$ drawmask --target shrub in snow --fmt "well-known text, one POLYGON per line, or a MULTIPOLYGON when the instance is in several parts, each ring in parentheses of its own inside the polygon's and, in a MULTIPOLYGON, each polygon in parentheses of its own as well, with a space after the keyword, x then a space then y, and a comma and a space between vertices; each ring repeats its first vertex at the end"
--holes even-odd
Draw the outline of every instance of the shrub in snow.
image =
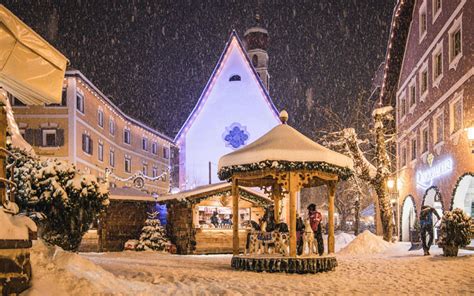
POLYGON ((130 239, 132 240, 127 240, 124 245, 124 250, 136 250, 137 244, 138 246, 139 241, 135 239, 130 239))
POLYGON ((88 230, 91 224, 101 212, 105 210, 109 203, 108 196, 108 189, 106 184, 98 181, 96 177, 91 175, 82 175, 73 166, 59 160, 49 160, 43 161, 16 149, 11 149, 18 159, 15 166, 13 180, 18 184, 18 190, 16 196, 16 201, 20 207, 20 210, 29 214, 39 223, 40 229, 39 233, 42 238, 49 243, 57 245, 66 250, 75 250, 79 247, 82 237, 88 230))
POLYGON ((460 209, 458 207, 452 211, 446 211, 443 216, 441 221, 440 228, 440 235, 438 243, 439 247, 443 248, 445 255, 450 255, 446 253, 447 249, 452 248, 456 250, 455 254, 453 253, 452 255, 457 255, 457 249, 460 247, 464 247, 470 244, 470 232, 471 218, 460 209))
POLYGON ((161 251, 169 249, 170 243, 166 236, 166 231, 161 225, 160 221, 157 217, 158 213, 153 211, 152 213, 148 213, 148 217, 142 230, 136 250, 142 251, 143 250, 150 250, 161 251))

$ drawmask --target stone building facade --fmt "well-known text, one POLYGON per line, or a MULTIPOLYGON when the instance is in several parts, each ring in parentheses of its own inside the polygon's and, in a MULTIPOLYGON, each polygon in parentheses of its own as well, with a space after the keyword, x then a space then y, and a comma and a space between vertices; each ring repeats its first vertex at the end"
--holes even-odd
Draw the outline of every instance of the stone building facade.
POLYGON ((102 92, 79 71, 67 71, 64 83, 62 103, 57 105, 39 106, 25 106, 15 98, 11 97, 15 118, 23 136, 33 147, 38 156, 65 160, 74 165, 82 171, 104 178, 106 170, 110 170, 111 176, 109 180, 112 187, 136 187, 149 193, 163 194, 169 191, 169 175, 171 152, 173 145, 173 140, 165 135, 128 116, 111 102, 102 92), (137 183, 135 176, 143 177, 137 183), (160 180, 153 180, 164 173, 160 180))

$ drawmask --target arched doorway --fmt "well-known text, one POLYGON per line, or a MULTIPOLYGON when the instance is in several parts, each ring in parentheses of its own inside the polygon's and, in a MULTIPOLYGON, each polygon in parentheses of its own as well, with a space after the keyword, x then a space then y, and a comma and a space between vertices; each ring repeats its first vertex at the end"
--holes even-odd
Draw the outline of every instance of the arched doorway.
POLYGON ((414 199, 411 195, 410 195, 405 198, 405 199, 403 203, 402 211, 401 232, 401 240, 404 241, 410 241, 410 230, 414 228, 415 223, 416 219, 416 211, 414 199))
POLYGON ((454 189, 452 202, 451 209, 459 208, 468 214, 471 218, 474 217, 474 173, 467 173, 459 178, 454 189))
MULTIPOLYGON (((444 209, 443 201, 440 194, 439 190, 436 186, 432 186, 426 190, 423 199, 422 206, 426 205, 434 208, 439 215, 441 217, 442 217, 444 209)), ((437 240, 438 236, 438 227, 435 227, 434 232, 434 237, 435 241, 437 240)), ((433 224, 436 225, 437 221, 438 221, 434 214, 433 216, 433 224)))

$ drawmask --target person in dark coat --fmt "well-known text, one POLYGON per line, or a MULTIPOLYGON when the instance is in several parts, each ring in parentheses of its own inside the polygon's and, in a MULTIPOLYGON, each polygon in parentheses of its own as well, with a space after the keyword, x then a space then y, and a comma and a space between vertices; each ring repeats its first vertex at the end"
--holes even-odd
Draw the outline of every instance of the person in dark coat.
POLYGON ((297 254, 300 255, 303 253, 303 245, 304 241, 303 241, 305 226, 304 222, 302 218, 302 217, 297 214, 296 227, 297 247, 297 254))
POLYGON ((311 227, 313 231, 315 240, 317 241, 317 246, 319 256, 323 255, 324 251, 324 244, 322 234, 322 229, 321 224, 322 218, 322 214, 316 210, 316 206, 315 204, 311 204, 307 207, 308 211, 308 219, 309 217, 311 227))
POLYGON ((424 251, 424 256, 430 255, 429 250, 433 242, 434 235, 433 234, 433 213, 440 221, 440 216, 434 208, 426 205, 421 207, 420 218, 420 229, 422 242, 422 246, 424 251), (427 241, 427 234, 429 237, 429 241, 427 241))
POLYGON ((211 224, 212 224, 217 228, 219 224, 219 220, 217 211, 214 211, 213 214, 210 219, 211 220, 211 224))

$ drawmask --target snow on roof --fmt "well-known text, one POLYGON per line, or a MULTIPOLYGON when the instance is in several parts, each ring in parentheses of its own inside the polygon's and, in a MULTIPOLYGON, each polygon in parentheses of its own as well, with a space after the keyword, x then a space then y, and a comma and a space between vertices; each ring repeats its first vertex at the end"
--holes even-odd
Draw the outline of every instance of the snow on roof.
MULTIPOLYGON (((231 184, 227 182, 218 183, 200 186, 193 189, 188 190, 175 194, 170 194, 158 197, 156 202, 164 202, 174 200, 182 201, 186 199, 190 199, 202 197, 211 192, 219 193, 231 190, 231 184)), ((264 194, 251 189, 240 186, 239 187, 240 190, 243 190, 252 195, 258 198, 267 202, 271 202, 271 200, 264 194)))
POLYGON ((122 187, 124 188, 110 188, 109 193, 110 191, 109 198, 111 200, 120 200, 141 201, 149 201, 154 202, 155 198, 151 195, 149 194, 134 188, 126 187, 122 187))
POLYGON ((286 124, 280 124, 258 139, 241 149, 225 155, 220 158, 218 166, 219 170, 226 167, 257 163, 264 161, 278 161, 301 162, 323 162, 344 168, 353 169, 353 162, 349 157, 329 149, 313 141, 295 129, 286 124))
POLYGON ((245 31, 247 32, 244 33, 244 37, 245 36, 251 33, 257 32, 261 33, 268 34, 268 31, 265 29, 261 27, 252 27, 245 31))

